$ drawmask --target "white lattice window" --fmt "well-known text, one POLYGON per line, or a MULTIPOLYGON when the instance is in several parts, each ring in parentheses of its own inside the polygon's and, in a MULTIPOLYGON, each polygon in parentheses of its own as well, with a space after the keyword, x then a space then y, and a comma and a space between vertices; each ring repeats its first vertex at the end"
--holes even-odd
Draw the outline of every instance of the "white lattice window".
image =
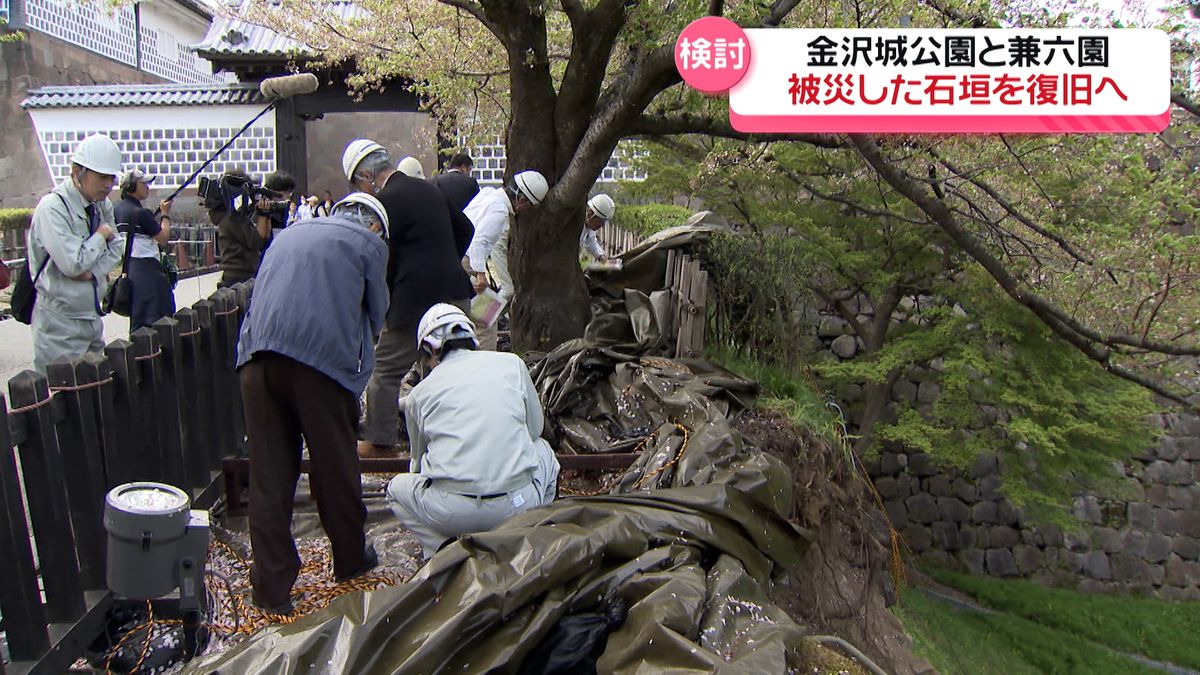
POLYGON ((42 32, 132 66, 137 65, 136 26, 132 5, 110 8, 105 2, 94 0, 88 2, 81 0, 26 0, 25 5, 26 20, 29 28, 42 32))
POLYGON ((211 73, 211 64, 191 51, 168 32, 148 28, 142 26, 142 70, 174 82, 185 83, 216 83, 221 80, 211 73))
MULTIPOLYGON (((71 154, 79 140, 95 133, 105 133, 115 140, 122 150, 124 166, 137 167, 158 177, 155 187, 176 187, 236 132, 237 128, 158 128, 132 130, 80 129, 73 131, 47 131, 40 134, 52 177, 56 183, 69 176, 71 154)), ((269 125, 256 125, 247 131, 206 170, 204 175, 217 176, 228 169, 239 168, 260 177, 275 171, 275 129, 269 125)))
POLYGON ((0 0, 0 21, 6 22, 10 21, 10 5, 9 0, 0 0))
MULTIPOLYGON (((481 185, 497 185, 501 184, 505 168, 506 154, 505 147, 500 138, 495 138, 491 143, 466 145, 468 153, 474 161, 473 175, 481 185)), ((644 170, 634 168, 630 160, 644 155, 647 151, 639 149, 636 145, 626 142, 621 142, 598 178, 597 183, 608 183, 627 180, 640 181, 647 177, 644 170)), ((465 140, 460 138, 460 145, 465 145, 465 140)))

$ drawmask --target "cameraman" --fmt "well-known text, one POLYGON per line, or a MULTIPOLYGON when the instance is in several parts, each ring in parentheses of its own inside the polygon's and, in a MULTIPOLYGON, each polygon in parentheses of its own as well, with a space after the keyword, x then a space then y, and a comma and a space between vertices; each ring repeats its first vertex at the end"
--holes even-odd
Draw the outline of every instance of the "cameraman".
POLYGON ((209 212, 210 221, 218 228, 218 242, 221 253, 219 264, 223 276, 216 286, 223 288, 248 280, 256 276, 265 242, 270 237, 271 221, 266 213, 269 208, 269 200, 262 199, 252 206, 242 203, 248 187, 253 187, 253 180, 241 169, 230 169, 225 172, 220 181, 220 189, 211 191, 205 199, 205 207, 209 212))
POLYGON ((275 237, 287 226, 290 215, 289 209, 296 184, 294 178, 288 173, 281 171, 276 171, 268 176, 264 181, 264 188, 272 192, 270 215, 271 223, 270 235, 262 248, 262 256, 266 253, 275 237))

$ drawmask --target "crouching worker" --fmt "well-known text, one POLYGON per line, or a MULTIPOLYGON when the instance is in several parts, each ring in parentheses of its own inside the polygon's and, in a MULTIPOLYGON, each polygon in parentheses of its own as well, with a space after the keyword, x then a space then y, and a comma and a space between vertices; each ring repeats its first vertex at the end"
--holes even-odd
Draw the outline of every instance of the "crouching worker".
POLYGON ((240 335, 237 361, 250 449, 249 529, 254 562, 251 571, 254 604, 277 615, 291 613, 290 593, 301 566, 291 532, 293 501, 300 470, 303 438, 309 451, 311 488, 323 527, 331 542, 335 576, 340 582, 360 575, 377 565, 377 552, 365 542, 364 527, 366 516, 356 444, 359 402, 374 363, 373 341, 383 327, 390 295, 386 282, 388 217, 376 198, 356 192, 334 206, 332 215, 298 222, 281 231, 272 244, 257 275, 251 306, 240 335))
POLYGON ((411 449, 411 473, 398 474, 388 485, 387 495, 391 508, 403 525, 418 535, 427 559, 446 541, 464 534, 489 530, 515 514, 551 502, 556 494, 559 465, 548 443, 542 437, 543 411, 526 365, 516 354, 474 350, 478 345, 471 319, 458 308, 441 302, 428 309, 418 325, 417 344, 430 372, 403 401, 411 449))

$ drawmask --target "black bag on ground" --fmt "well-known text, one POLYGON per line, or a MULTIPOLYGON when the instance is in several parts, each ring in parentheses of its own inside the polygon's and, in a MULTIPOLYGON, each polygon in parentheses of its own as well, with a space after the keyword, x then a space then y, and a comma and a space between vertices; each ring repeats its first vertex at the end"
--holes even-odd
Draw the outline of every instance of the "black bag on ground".
POLYGON ((132 283, 128 274, 128 270, 134 236, 133 227, 122 224, 117 228, 126 230, 126 243, 121 274, 109 287, 101 304, 102 313, 114 313, 126 317, 130 316, 132 309, 132 283))
POLYGON ((608 598, 602 611, 569 615, 562 618, 523 660, 517 675, 589 675, 597 673, 597 661, 604 652, 609 634, 624 623, 627 611, 626 602, 614 594, 608 598))
POLYGON ((11 298, 11 306, 12 316, 19 322, 27 325, 31 324, 32 316, 37 297, 36 282, 50 261, 48 253, 46 258, 40 267, 36 276, 31 278, 29 271, 29 262, 28 257, 17 276, 17 280, 13 287, 11 298))

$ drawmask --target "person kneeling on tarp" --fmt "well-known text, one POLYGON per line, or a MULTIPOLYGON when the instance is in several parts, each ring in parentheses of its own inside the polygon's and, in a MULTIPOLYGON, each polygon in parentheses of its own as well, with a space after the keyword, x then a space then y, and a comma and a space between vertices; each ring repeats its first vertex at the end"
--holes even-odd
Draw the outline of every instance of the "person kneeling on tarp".
POLYGON ((517 355, 479 350, 472 320, 456 306, 440 303, 428 309, 418 325, 417 344, 430 372, 403 401, 411 450, 411 473, 398 474, 389 483, 387 493, 390 507, 403 525, 418 535, 427 559, 445 542, 462 534, 489 530, 517 513, 551 502, 556 494, 559 465, 547 441, 541 438, 544 414, 527 367, 517 355))

